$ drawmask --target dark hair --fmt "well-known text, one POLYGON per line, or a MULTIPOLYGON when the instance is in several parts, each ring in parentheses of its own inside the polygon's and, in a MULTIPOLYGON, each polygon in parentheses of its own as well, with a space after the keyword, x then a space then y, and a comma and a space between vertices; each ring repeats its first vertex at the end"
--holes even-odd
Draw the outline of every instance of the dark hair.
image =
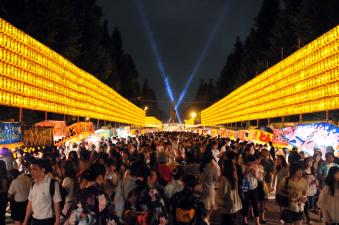
POLYGON ((140 160, 135 160, 131 165, 130 170, 130 174, 133 176, 143 178, 146 182, 146 178, 150 176, 151 174, 151 170, 144 161, 140 160))
POLYGON ((41 169, 45 169, 45 174, 46 172, 45 164, 46 164, 43 159, 35 159, 31 161, 31 165, 35 165, 39 167, 41 169))
MULTIPOLYGON (((89 151, 85 150, 81 150, 80 153, 80 160, 83 161, 90 161, 90 159, 91 155, 89 151)), ((93 152, 95 152, 94 150, 93 152)))
POLYGON ((327 152, 325 155, 325 159, 328 159, 330 157, 335 157, 333 152, 327 152))
POLYGON ((174 180, 178 180, 183 177, 184 173, 184 169, 180 166, 178 166, 173 170, 172 175, 172 176, 174 180))
POLYGON ((7 176, 7 170, 6 163, 4 161, 0 160, 0 178, 6 178, 7 176))
POLYGON ((183 177, 183 181, 185 185, 185 187, 188 187, 193 189, 197 183, 197 180, 195 176, 193 175, 186 175, 183 177))
POLYGON ((226 159, 223 164, 223 169, 222 174, 225 178, 229 179, 228 180, 231 184, 231 188, 234 190, 236 186, 236 181, 234 176, 235 166, 235 165, 233 161, 234 160, 226 159))
POLYGON ((71 160, 66 160, 61 163, 61 167, 64 171, 64 176, 67 177, 74 178, 76 175, 76 171, 74 162, 71 160))
POLYGON ((213 155, 211 150, 207 150, 204 154, 202 160, 202 161, 200 165, 200 173, 202 173, 207 164, 211 163, 213 159, 213 155))
POLYGON ((278 155, 277 158, 278 159, 280 159, 281 163, 281 165, 277 165, 276 168, 277 171, 280 171, 281 168, 287 168, 288 164, 287 166, 286 158, 282 155, 278 155))
POLYGON ((9 175, 11 179, 12 180, 16 179, 20 174, 20 173, 17 169, 13 169, 9 171, 9 175))
POLYGON ((334 196, 337 180, 336 182, 334 175, 335 177, 335 174, 339 172, 339 167, 335 166, 334 166, 332 167, 331 167, 325 180, 326 185, 328 186, 330 190, 330 194, 333 196, 334 196))
POLYGON ((303 168, 302 164, 301 166, 300 163, 292 163, 290 166, 290 177, 293 177, 296 173, 298 170, 302 170, 303 168))
POLYGON ((113 166, 117 169, 117 162, 111 158, 109 160, 108 158, 107 165, 108 167, 113 166))
POLYGON ((45 174, 50 173, 54 172, 53 171, 53 169, 52 164, 50 159, 43 159, 44 167, 43 167, 45 170, 45 174))

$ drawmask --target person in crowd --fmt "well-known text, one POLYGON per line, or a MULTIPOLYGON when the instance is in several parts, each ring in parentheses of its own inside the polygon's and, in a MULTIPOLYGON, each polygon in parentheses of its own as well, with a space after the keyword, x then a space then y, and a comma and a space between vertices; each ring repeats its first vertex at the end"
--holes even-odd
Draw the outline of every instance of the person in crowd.
POLYGON ((331 167, 325 180, 325 185, 322 190, 319 197, 317 204, 322 211, 323 213, 326 225, 334 225, 339 224, 339 171, 339 167, 331 167))
POLYGON ((325 157, 326 161, 321 164, 319 168, 318 175, 318 177, 321 183, 321 187, 323 187, 324 182, 328 173, 329 169, 334 166, 338 167, 339 165, 334 162, 335 158, 334 153, 332 152, 327 152, 325 155, 325 157))
POLYGON ((250 206, 252 208, 255 219, 255 221, 256 225, 260 225, 259 212, 258 208, 259 204, 258 183, 258 167, 256 163, 256 157, 253 155, 249 155, 246 159, 246 165, 245 169, 243 186, 244 198, 244 211, 243 209, 244 223, 245 225, 248 224, 248 220, 247 220, 249 212, 250 206))
POLYGON ((182 167, 178 166, 173 170, 172 178, 173 176, 173 180, 168 183, 165 187, 164 192, 165 190, 165 194, 168 199, 171 199, 175 193, 176 194, 178 192, 182 191, 182 190, 184 187, 182 180, 184 173, 184 171, 182 167))
POLYGON ((209 224, 209 220, 211 215, 213 211, 217 209, 215 202, 215 191, 216 183, 220 175, 220 169, 217 163, 214 159, 213 154, 211 150, 207 150, 204 155, 200 166, 200 182, 202 185, 202 198, 205 205, 205 207, 207 211, 207 221, 209 224))
POLYGON ((219 156, 220 152, 218 148, 218 143, 216 142, 212 142, 211 146, 212 146, 211 152, 212 150, 213 157, 216 162, 219 162, 219 156))
POLYGON ((157 177, 156 172, 151 170, 144 162, 139 162, 138 167, 139 171, 138 172, 136 186, 128 195, 123 214, 123 219, 126 224, 130 224, 137 221, 137 224, 158 225, 164 225, 168 224, 168 216, 166 207, 165 202, 160 190, 157 186, 157 177))
POLYGON ((160 152, 158 158, 157 170, 159 178, 159 183, 163 186, 165 186, 171 181, 172 177, 172 168, 167 164, 168 162, 168 157, 167 152, 163 151, 164 152, 160 152))
POLYGON ((30 167, 32 176, 34 180, 29 192, 28 201, 25 217, 23 225, 27 225, 32 214, 31 225, 58 225, 60 222, 60 203, 62 200, 60 192, 58 183, 56 181, 46 174, 46 163, 41 159, 37 159, 32 161, 30 167))
POLYGON ((69 219, 69 224, 79 225, 83 224, 90 225, 97 225, 116 224, 120 223, 118 218, 115 213, 114 208, 107 194, 102 190, 102 186, 106 172, 106 170, 104 166, 98 163, 93 163, 88 169, 84 170, 81 174, 81 179, 85 180, 83 183, 85 184, 79 194, 78 199, 76 206, 71 215, 69 219))
POLYGON ((263 176, 263 180, 258 183, 259 193, 259 199, 261 214, 261 223, 266 223, 265 217, 266 203, 268 199, 268 195, 271 189, 272 185, 274 168, 274 162, 270 157, 270 152, 265 148, 263 148, 260 153, 261 158, 259 167, 259 169, 261 165, 263 169, 263 173, 259 174, 263 176))
POLYGON ((315 194, 316 196, 318 186, 318 182, 313 170, 312 171, 313 157, 307 157, 304 162, 305 162, 304 172, 304 176, 307 181, 308 185, 307 192, 307 201, 305 207, 305 213, 307 224, 312 224, 310 216, 310 212, 313 208, 314 210, 315 202, 314 204, 315 198, 315 194))
POLYGON ((0 160, 0 224, 5 224, 5 220, 6 218, 5 216, 8 199, 8 192, 9 182, 6 164, 4 161, 0 160))
POLYGON ((78 155, 76 151, 70 151, 68 155, 68 159, 73 161, 77 171, 79 168, 79 160, 78 155))
POLYGON ((288 176, 288 166, 286 160, 286 158, 282 155, 277 155, 274 172, 273 175, 273 180, 271 188, 271 193, 274 189, 275 191, 275 184, 280 184, 281 180, 285 177, 288 176))
POLYGON ((105 177, 104 188, 105 193, 107 193, 110 198, 113 199, 118 182, 120 180, 120 176, 117 170, 117 165, 116 161, 111 158, 107 160, 107 172, 105 177))
POLYGON ((272 141, 269 142, 269 148, 270 146, 269 152, 274 162, 276 159, 276 150, 274 146, 273 145, 272 141))
POLYGON ((298 152, 298 147, 294 146, 288 156, 288 163, 291 164, 299 163, 299 162, 301 158, 300 154, 298 152))
MULTIPOLYGON (((86 150, 83 150, 79 152, 80 157, 79 160, 79 174, 81 174, 81 173, 89 168, 91 164, 91 162, 93 162, 96 160, 92 159, 91 161, 91 152, 90 152, 86 150)), ((95 152, 97 151, 92 151, 92 153, 95 152)))
POLYGON ((70 215, 70 211, 76 202, 76 194, 79 190, 79 186, 78 179, 76 175, 77 171, 74 162, 71 160, 66 160, 61 163, 61 171, 63 179, 62 182, 62 187, 65 191, 64 207, 62 209, 62 214, 64 217, 68 217, 70 215))
POLYGON ((14 174, 13 179, 10 185, 8 192, 8 198, 10 199, 11 213, 11 217, 14 221, 16 225, 21 225, 24 220, 28 201, 28 197, 30 190, 30 189, 32 182, 32 178, 24 173, 20 174, 21 173, 17 170, 13 170, 14 174))
POLYGON ((193 175, 185 175, 183 178, 184 187, 182 191, 177 192, 171 199, 171 210, 173 217, 173 221, 172 221, 174 225, 206 225, 206 210, 204 204, 200 199, 200 197, 196 190, 197 182, 197 178, 193 175))
POLYGON ((222 174, 219 185, 217 197, 222 214, 221 219, 221 224, 227 224, 234 225, 242 223, 241 216, 242 203, 238 191, 238 179, 236 167, 233 160, 228 159, 224 161, 223 166, 222 174))
POLYGON ((304 214, 305 203, 307 200, 307 186, 308 188, 307 180, 303 176, 303 167, 297 162, 290 164, 290 172, 288 177, 283 178, 279 185, 278 189, 279 193, 284 191, 286 185, 287 186, 289 202, 289 206, 284 208, 282 214, 282 219, 286 224, 301 225, 303 220, 304 214))

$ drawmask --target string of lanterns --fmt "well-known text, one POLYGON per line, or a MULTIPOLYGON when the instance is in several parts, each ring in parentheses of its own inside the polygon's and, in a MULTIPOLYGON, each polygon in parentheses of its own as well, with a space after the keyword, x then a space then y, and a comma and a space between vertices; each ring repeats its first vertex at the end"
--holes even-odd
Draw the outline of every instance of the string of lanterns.
POLYGON ((331 30, 278 63, 243 85, 216 103, 201 112, 201 121, 203 125, 208 126, 227 123, 292 115, 339 109, 339 25, 331 30))

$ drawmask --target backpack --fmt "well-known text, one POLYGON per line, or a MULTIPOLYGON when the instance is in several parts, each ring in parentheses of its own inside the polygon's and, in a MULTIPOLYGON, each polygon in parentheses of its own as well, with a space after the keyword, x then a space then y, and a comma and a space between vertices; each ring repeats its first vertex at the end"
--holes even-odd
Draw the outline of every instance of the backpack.
MULTIPOLYGON (((55 183, 58 182, 54 179, 52 177, 50 183, 49 187, 49 191, 51 198, 51 203, 52 211, 54 207, 53 206, 53 199, 55 192, 55 183)), ((64 206, 65 202, 65 199, 67 195, 67 191, 61 186, 59 186, 60 193, 62 200, 60 203, 60 209, 62 210, 64 206)), ((35 183, 33 180, 32 187, 32 189, 35 183)))

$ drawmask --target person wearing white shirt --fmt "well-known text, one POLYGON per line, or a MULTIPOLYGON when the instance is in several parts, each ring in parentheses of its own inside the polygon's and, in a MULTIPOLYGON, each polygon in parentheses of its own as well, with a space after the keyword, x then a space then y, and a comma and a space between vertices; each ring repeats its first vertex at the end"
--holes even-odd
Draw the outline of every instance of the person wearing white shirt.
POLYGON ((62 200, 58 184, 57 182, 54 182, 54 193, 51 197, 51 186, 52 178, 51 178, 45 174, 45 161, 41 159, 37 159, 32 162, 30 167, 32 176, 34 178, 34 182, 31 188, 29 193, 25 219, 23 225, 28 225, 29 218, 32 214, 32 225, 60 225, 60 203, 62 200), (54 208, 54 213, 52 208, 52 207, 54 208))
POLYGON ((219 153, 220 153, 218 148, 218 144, 216 142, 212 144, 212 152, 214 160, 217 162, 219 161, 219 153))
POLYGON ((15 222, 16 225, 20 224, 24 220, 26 209, 28 198, 32 181, 31 177, 25 174, 21 174, 18 176, 12 181, 10 186, 8 192, 9 197, 12 198, 11 205, 11 217, 15 222))

